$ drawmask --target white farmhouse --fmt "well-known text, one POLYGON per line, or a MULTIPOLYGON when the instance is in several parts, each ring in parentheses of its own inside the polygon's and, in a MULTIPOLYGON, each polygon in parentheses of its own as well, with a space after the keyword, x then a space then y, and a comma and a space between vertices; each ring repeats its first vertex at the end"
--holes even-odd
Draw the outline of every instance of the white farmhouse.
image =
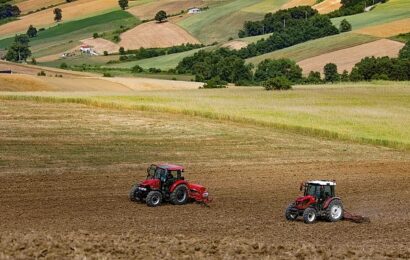
POLYGON ((192 8, 188 9, 188 14, 196 14, 201 13, 201 9, 199 8, 193 7, 195 8, 192 8))

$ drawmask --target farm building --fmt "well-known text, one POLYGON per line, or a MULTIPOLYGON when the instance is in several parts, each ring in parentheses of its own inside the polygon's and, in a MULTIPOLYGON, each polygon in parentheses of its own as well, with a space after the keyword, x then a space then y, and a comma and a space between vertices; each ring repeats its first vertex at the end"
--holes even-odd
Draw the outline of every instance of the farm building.
POLYGON ((93 49, 93 47, 89 45, 81 45, 80 47, 80 51, 83 53, 93 55, 98 55, 93 49))
POLYGON ((188 9, 188 14, 196 14, 201 13, 201 9, 199 8, 195 8, 197 7, 188 9))

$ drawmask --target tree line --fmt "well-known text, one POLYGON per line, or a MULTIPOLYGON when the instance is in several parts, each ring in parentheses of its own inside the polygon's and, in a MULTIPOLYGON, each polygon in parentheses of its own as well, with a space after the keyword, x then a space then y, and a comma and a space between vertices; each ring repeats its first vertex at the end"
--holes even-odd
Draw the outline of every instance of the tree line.
POLYGON ((186 73, 193 74, 196 81, 205 82, 208 87, 220 87, 232 82, 237 85, 262 85, 268 89, 289 89, 292 84, 319 84, 331 82, 350 81, 381 80, 410 80, 410 40, 401 50, 398 58, 380 57, 367 57, 363 59, 355 65, 351 72, 343 71, 340 75, 335 64, 329 63, 324 66, 323 73, 323 78, 320 72, 310 72, 307 77, 303 76, 301 68, 293 61, 289 59, 276 59, 278 60, 267 59, 259 63, 256 68, 251 64, 246 64, 245 60, 234 52, 226 48, 222 48, 210 52, 202 50, 189 57, 183 59, 176 68, 176 72, 181 74, 186 73))

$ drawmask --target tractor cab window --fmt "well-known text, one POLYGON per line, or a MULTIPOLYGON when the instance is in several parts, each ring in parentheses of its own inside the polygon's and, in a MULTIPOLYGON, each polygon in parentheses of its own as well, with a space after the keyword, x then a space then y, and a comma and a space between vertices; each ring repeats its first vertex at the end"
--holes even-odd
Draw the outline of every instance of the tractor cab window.
POLYGON ((320 190, 318 188, 320 187, 316 185, 307 185, 305 189, 305 196, 310 195, 316 197, 318 197, 320 190))
POLYGON ((325 198, 327 198, 331 196, 332 196, 332 186, 328 185, 324 186, 323 187, 323 192, 322 196, 325 198))
POLYGON ((155 175, 155 177, 153 178, 158 179, 162 179, 160 180, 164 179, 165 175, 166 176, 167 171, 164 169, 160 168, 156 168, 155 175))
POLYGON ((153 165, 151 166, 147 169, 147 179, 151 179, 155 178, 155 174, 157 167, 153 165))

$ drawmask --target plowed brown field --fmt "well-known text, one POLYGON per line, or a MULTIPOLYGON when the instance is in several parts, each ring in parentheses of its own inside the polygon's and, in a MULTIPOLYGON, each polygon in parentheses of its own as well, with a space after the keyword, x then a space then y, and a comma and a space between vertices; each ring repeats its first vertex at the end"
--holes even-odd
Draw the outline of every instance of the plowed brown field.
POLYGON ((323 72, 323 67, 328 63, 335 63, 338 67, 339 72, 341 73, 345 70, 349 71, 353 68, 356 63, 360 62, 360 60, 364 58, 373 56, 378 57, 386 56, 393 57, 397 57, 399 52, 404 45, 403 43, 386 39, 381 39, 376 41, 360 45, 353 47, 340 50, 328 53, 317 56, 300 61, 298 64, 302 68, 305 75, 311 71, 318 71, 323 72))
POLYGON ((269 259, 382 258, 410 258, 410 208, 408 204, 410 176, 410 156, 408 152, 297 135, 259 127, 175 115, 103 109, 71 104, 58 104, 0 100, 0 231, 0 258, 53 258, 178 259, 230 259, 234 258, 269 259), (128 190, 133 183, 144 178, 147 164, 160 161, 185 164, 187 179, 206 185, 215 199, 209 209, 195 204, 180 206, 165 205, 151 209, 144 204, 130 203, 127 198, 128 190), (306 179, 337 179, 337 192, 343 199, 345 206, 352 211, 367 215, 372 221, 368 224, 356 224, 344 221, 336 223, 320 222, 309 226, 299 221, 291 223, 284 220, 283 213, 288 203, 298 196, 299 182, 306 179))
POLYGON ((406 33, 410 32, 410 18, 406 19, 405 19, 379 25, 368 27, 361 29, 355 31, 355 32, 381 37, 388 37, 398 35, 402 33, 406 33))
POLYGON ((119 46, 123 47, 126 49, 138 49, 142 47, 147 48, 154 48, 169 47, 189 43, 199 43, 199 41, 182 28, 170 22, 159 23, 153 22, 144 23, 132 29, 127 31, 121 35, 121 40, 119 46))

